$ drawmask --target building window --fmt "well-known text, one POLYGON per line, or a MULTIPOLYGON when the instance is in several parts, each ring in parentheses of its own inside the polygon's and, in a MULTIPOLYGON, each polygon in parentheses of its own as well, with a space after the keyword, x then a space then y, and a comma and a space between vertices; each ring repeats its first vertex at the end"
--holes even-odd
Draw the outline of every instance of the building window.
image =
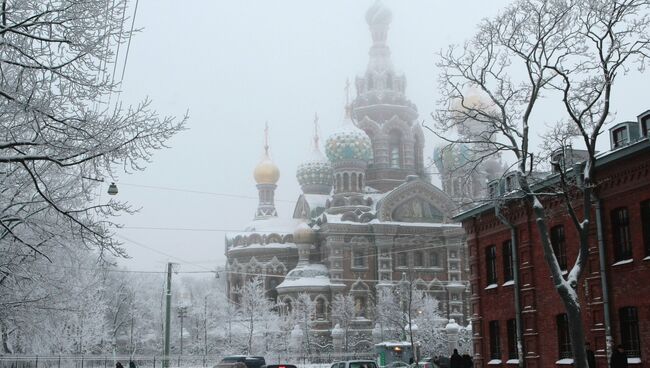
POLYGON ((397 258, 397 266, 400 267, 406 267, 407 265, 407 254, 403 252, 396 254, 397 258))
POLYGON ((513 266, 512 251, 512 247, 511 240, 508 240, 503 243, 503 268, 504 282, 513 280, 513 266))
POLYGON ((413 263, 414 267, 422 267, 423 265, 423 255, 421 251, 417 251, 413 253, 413 263))
POLYGON ((496 246, 491 246, 486 249, 486 260, 487 282, 488 285, 497 284, 497 278, 496 255, 496 246))
POLYGON ((517 349, 516 330, 516 319, 509 319, 507 322, 507 327, 508 349, 508 359, 517 359, 518 357, 517 349))
POLYGON ((389 133, 389 150, 390 168, 399 168, 402 166, 401 141, 402 140, 401 135, 399 131, 394 130, 389 133))
POLYGON ((316 317, 319 319, 325 319, 326 315, 326 304, 324 299, 320 298, 319 297, 316 301, 316 307, 315 305, 316 313, 316 317))
POLYGON ((429 255, 429 263, 430 267, 437 267, 439 266, 439 262, 438 255, 436 252, 431 252, 429 255))
POLYGON ((366 261, 365 263, 366 257, 364 252, 360 250, 357 250, 353 251, 353 267, 360 268, 361 268, 365 267, 366 263, 366 261))
POLYGON ((641 136, 644 137, 648 137, 650 130, 650 116, 647 116, 641 119, 641 136))
POLYGON ((612 219, 612 231, 614 247, 615 247, 614 252, 616 261, 632 259, 632 250, 629 223, 629 217, 627 207, 623 207, 613 210, 611 215, 612 219))
POLYGON ((356 296, 354 297, 355 309, 355 316, 358 317, 362 317, 362 318, 366 316, 366 300, 365 296, 356 296))
POLYGON ((550 231, 550 238, 553 250, 561 270, 567 270, 566 248, 564 228, 563 224, 554 227, 550 231))
POLYGON ((499 321, 489 321, 490 351, 490 359, 501 359, 500 338, 499 321))
POLYGON ((556 316, 556 323, 558 342, 559 355, 559 359, 572 358, 572 352, 569 332, 569 328, 568 319, 566 314, 561 314, 556 316))
POLYGON ((348 192, 350 189, 349 175, 348 173, 344 173, 343 176, 343 190, 344 192, 348 192))
POLYGON ((626 127, 621 127, 612 131, 612 136, 613 140, 614 148, 617 148, 627 144, 627 131, 626 127))
POLYGON ((625 349, 628 356, 631 357, 640 357, 640 343, 637 307, 624 307, 619 310, 620 325, 621 331, 621 342, 625 349))
POLYGON ((642 226, 643 238, 645 249, 645 255, 650 257, 650 200, 647 200, 641 203, 641 216, 642 226))

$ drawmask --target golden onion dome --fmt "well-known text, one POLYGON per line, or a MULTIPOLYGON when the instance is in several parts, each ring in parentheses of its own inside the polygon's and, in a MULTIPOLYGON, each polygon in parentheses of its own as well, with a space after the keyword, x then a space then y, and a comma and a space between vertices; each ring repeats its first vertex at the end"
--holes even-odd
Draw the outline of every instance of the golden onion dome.
POLYGON ((310 226, 305 223, 300 223, 294 231, 293 236, 294 243, 299 244, 313 244, 316 238, 316 234, 314 230, 310 226))
POLYGON ((256 167, 255 166, 254 173, 254 178, 257 184, 275 184, 279 181, 280 173, 279 168, 275 165, 268 155, 267 153, 256 167))

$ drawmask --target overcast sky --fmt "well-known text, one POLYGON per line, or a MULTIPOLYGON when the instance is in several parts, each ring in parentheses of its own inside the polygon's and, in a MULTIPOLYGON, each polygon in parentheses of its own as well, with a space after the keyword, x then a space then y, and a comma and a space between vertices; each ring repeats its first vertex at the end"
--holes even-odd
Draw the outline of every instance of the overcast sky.
MULTIPOLYGON (((272 157, 281 170, 276 197, 279 216, 289 216, 300 192, 294 172, 309 148, 314 113, 318 112, 323 139, 340 124, 343 113, 345 81, 365 71, 371 39, 364 17, 373 0, 256 0, 184 0, 140 0, 134 25, 143 30, 132 39, 121 97, 125 103, 135 103, 147 96, 153 100, 152 106, 162 115, 181 115, 189 111, 188 129, 168 142, 172 148, 157 152, 146 171, 118 177, 119 197, 142 209, 138 214, 119 219, 126 227, 118 232, 132 258, 119 262, 132 269, 161 271, 167 261, 179 262, 183 271, 211 270, 224 264, 224 230, 238 231, 252 220, 257 203, 257 193, 252 173, 262 154, 264 122, 269 121, 272 157)), ((393 11, 393 19, 388 38, 395 67, 407 76, 407 96, 418 106, 421 120, 432 121, 429 114, 435 109, 437 97, 436 52, 453 43, 461 43, 476 33, 476 25, 482 18, 492 16, 510 1, 493 0, 433 1, 429 0, 385 0, 384 4, 393 11)), ((630 120, 650 106, 644 91, 650 83, 650 75, 634 73, 619 84, 619 93, 613 102, 619 120, 630 120)), ((430 156, 435 141, 429 134, 425 155, 430 156)))

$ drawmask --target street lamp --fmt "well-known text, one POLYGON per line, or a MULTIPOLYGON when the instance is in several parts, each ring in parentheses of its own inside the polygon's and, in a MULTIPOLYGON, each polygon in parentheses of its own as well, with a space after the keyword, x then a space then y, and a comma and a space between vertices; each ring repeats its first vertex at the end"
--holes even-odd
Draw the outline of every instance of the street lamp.
POLYGON ((113 182, 112 181, 108 188, 108 191, 107 191, 109 195, 117 195, 118 193, 118 189, 115 183, 113 182))

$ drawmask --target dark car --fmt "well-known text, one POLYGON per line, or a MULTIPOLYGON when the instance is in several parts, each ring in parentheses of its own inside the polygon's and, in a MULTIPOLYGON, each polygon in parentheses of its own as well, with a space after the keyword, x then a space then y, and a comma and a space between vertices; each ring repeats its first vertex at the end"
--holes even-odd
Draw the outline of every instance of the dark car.
POLYGON ((261 368, 266 366, 265 359, 264 357, 258 356, 233 355, 224 357, 214 368, 261 368))

